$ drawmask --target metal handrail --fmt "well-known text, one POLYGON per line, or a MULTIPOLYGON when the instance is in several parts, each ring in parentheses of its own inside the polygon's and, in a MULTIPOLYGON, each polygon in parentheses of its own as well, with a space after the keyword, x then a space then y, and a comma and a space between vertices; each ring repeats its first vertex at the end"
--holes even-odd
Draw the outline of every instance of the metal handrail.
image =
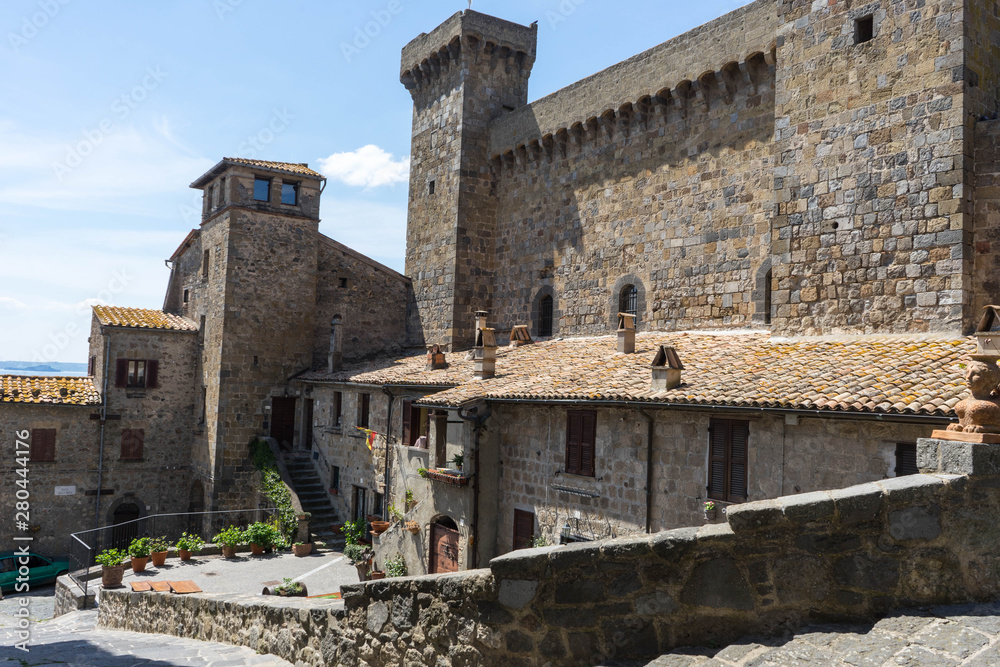
POLYGON ((255 508, 236 510, 223 510, 200 512, 168 513, 149 515, 135 519, 93 529, 72 533, 71 536, 90 548, 79 536, 84 534, 107 530, 108 529, 114 527, 126 526, 130 524, 143 522, 153 519, 163 517, 177 517, 182 516, 187 517, 208 515, 215 514, 229 514, 254 511, 255 512, 278 512, 279 508, 255 508))

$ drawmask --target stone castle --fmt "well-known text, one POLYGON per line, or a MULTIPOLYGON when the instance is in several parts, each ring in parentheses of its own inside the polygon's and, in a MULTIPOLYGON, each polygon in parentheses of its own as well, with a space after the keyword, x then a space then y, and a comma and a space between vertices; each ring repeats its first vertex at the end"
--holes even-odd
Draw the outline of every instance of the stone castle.
POLYGON ((32 431, 32 482, 49 498, 34 527, 42 550, 59 551, 68 532, 154 513, 254 507, 260 500, 248 442, 266 435, 308 457, 341 518, 386 515, 391 503, 421 528, 414 534, 396 525, 376 541, 376 562, 400 552, 412 573, 467 569, 539 540, 580 541, 658 531, 704 521, 704 503, 732 504, 916 473, 916 440, 955 420, 954 407, 965 394, 960 362, 977 347, 969 335, 998 289, 998 183, 1000 19, 994 4, 945 0, 875 2, 759 0, 535 102, 527 103, 538 31, 469 10, 455 15, 402 49, 401 79, 415 101, 405 277, 318 233, 321 175, 302 164, 226 158, 191 185, 205 192, 202 224, 177 249, 162 311, 95 307, 89 378, 2 377, 3 426, 32 431), (377 434, 372 449, 359 426, 377 434))

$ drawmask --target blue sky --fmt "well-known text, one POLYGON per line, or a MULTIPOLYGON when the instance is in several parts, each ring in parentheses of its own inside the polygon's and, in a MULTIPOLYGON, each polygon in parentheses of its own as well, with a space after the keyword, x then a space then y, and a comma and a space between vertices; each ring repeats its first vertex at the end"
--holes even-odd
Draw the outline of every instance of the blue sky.
MULTIPOLYGON (((396 269, 403 271, 411 101, 398 79, 400 50, 409 40, 468 6, 466 0, 388 0, 360 1, 171 0, 167 2, 92 0, 5 0, 0 7, 0 343, 0 360, 85 361, 91 303, 160 308, 168 274, 164 261, 198 222, 201 195, 187 186, 225 155, 308 163, 331 177, 322 202, 322 232, 396 269)), ((694 3, 665 0, 474 0, 473 9, 525 24, 539 21, 538 57, 530 80, 531 101, 741 6, 744 0, 704 0, 694 3)))

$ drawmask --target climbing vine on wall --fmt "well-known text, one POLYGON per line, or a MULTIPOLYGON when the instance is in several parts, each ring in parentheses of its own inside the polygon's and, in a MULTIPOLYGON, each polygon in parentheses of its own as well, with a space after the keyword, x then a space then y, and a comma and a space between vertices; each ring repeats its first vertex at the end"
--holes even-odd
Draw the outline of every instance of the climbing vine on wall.
POLYGON ((298 526, 296 513, 292 505, 290 492, 281 478, 274 455, 266 441, 258 439, 252 442, 250 446, 253 464, 260 471, 263 493, 279 510, 279 520, 281 528, 286 540, 290 540, 294 536, 298 526))

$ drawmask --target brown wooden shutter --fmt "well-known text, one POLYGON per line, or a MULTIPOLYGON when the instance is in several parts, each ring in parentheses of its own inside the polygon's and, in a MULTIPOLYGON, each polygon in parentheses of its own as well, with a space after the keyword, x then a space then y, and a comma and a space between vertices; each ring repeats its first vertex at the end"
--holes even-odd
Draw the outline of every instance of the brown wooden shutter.
POLYGON ((727 420, 711 419, 709 429, 710 441, 709 464, 708 497, 717 500, 726 500, 727 446, 729 434, 729 425, 727 420))
POLYGON ((412 446, 411 435, 412 409, 412 401, 404 400, 402 406, 402 443, 407 446, 412 446))
POLYGON ((590 476, 594 476, 595 472, 595 451, 596 429, 596 413, 592 412, 583 412, 581 415, 581 437, 580 460, 580 474, 590 476))
POLYGON ((146 360, 146 388, 154 388, 157 386, 158 376, 158 360, 146 360))
POLYGON ((566 472, 572 474, 580 474, 581 466, 581 460, 582 420, 581 413, 577 411, 568 411, 567 416, 567 434, 566 457, 566 472))
POLYGON ((128 359, 120 358, 116 362, 116 367, 115 386, 121 388, 126 387, 128 375, 128 359))
POLYGON ((534 513, 522 510, 514 509, 514 525, 513 550, 530 547, 534 532, 534 523, 535 517, 534 513))
POLYGON ((55 461, 55 451, 56 429, 33 429, 31 433, 30 454, 30 460, 33 462, 48 462, 55 461))
POLYGON ((88 364, 88 376, 92 377, 95 375, 96 361, 96 356, 90 356, 88 364))
POLYGON ((362 396, 362 426, 366 428, 370 428, 370 394, 364 393, 362 396))
POLYGON ((733 502, 745 502, 748 496, 747 485, 748 452, 749 434, 749 422, 733 420, 730 424, 730 474, 729 495, 727 499, 733 502))

